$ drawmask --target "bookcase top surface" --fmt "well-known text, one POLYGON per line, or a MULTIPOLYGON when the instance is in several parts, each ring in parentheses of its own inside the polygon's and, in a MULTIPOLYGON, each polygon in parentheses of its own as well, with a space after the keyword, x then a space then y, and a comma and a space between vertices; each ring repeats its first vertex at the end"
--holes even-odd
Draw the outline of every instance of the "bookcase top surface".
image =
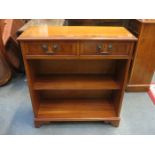
POLYGON ((122 40, 137 40, 137 38, 124 27, 120 27, 112 26, 114 27, 108 26, 33 26, 31 27, 30 27, 21 34, 18 38, 18 40, 30 40, 55 39, 72 39, 70 40, 79 39, 103 39, 122 40))

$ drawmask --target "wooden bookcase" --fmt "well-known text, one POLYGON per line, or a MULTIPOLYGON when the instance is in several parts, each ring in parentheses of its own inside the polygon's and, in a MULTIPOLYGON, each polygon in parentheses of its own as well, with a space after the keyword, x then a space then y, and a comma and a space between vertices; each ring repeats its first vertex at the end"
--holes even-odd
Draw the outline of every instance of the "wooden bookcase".
POLYGON ((119 125, 122 101, 127 80, 128 72, 134 44, 137 39, 128 31, 123 27, 92 27, 68 26, 50 27, 39 26, 35 27, 32 27, 25 31, 18 39, 20 43, 24 60, 33 109, 35 121, 35 126, 38 127, 44 123, 54 121, 105 121, 110 123, 115 126, 119 125))

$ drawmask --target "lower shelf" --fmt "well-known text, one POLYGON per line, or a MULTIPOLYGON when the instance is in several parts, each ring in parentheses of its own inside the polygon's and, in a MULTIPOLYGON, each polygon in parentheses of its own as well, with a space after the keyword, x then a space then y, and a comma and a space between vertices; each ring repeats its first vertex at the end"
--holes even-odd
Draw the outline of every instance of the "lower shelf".
POLYGON ((108 101, 110 100, 96 99, 73 99, 69 99, 67 100, 57 100, 47 101, 43 101, 40 105, 37 117, 36 118, 36 122, 37 120, 40 121, 95 121, 114 120, 119 120, 119 117, 117 117, 114 106, 113 104, 108 101))

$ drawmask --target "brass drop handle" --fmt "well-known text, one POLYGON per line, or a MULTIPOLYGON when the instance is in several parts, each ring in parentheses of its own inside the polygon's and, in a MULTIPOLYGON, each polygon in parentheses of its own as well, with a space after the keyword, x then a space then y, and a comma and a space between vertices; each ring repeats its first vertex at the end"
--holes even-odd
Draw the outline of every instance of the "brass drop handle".
POLYGON ((50 54, 54 54, 59 48, 58 44, 53 44, 52 46, 52 50, 45 53, 50 54))
POLYGON ((54 44, 52 47, 52 48, 54 51, 58 50, 59 47, 58 44, 54 44))
POLYGON ((110 52, 100 52, 100 54, 106 55, 110 54, 110 52))
POLYGON ((48 45, 46 44, 44 44, 41 46, 42 48, 45 52, 48 51, 48 45))
POLYGON ((103 49, 103 45, 99 44, 98 46, 97 44, 97 51, 101 54, 106 55, 111 54, 109 52, 105 51, 103 51, 104 47, 103 49))
POLYGON ((105 54, 106 55, 110 54, 113 48, 113 45, 111 44, 108 45, 108 50, 103 52, 99 52, 102 54, 105 54))
POLYGON ((112 44, 109 44, 108 47, 108 51, 111 51, 113 47, 112 44))
POLYGON ((48 49, 48 45, 47 44, 43 44, 42 47, 42 48, 46 54, 53 54, 54 52, 53 51, 49 51, 48 49))
POLYGON ((103 49, 103 45, 99 44, 98 44, 96 49, 97 49, 98 52, 101 52, 103 49))
POLYGON ((58 49, 58 45, 56 44, 53 45, 52 50, 49 51, 48 49, 48 45, 47 44, 43 44, 42 47, 42 48, 44 51, 45 52, 47 53, 45 54, 54 54, 54 52, 58 49))

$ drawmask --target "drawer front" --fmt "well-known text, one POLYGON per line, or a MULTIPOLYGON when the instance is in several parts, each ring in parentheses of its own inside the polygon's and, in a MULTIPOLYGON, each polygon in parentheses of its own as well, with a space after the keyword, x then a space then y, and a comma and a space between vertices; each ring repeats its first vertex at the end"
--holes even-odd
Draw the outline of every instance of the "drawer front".
POLYGON ((26 54, 39 55, 76 55, 77 51, 77 43, 74 41, 36 41, 32 41, 28 43, 27 44, 27 50, 26 54))
POLYGON ((129 55, 131 44, 130 42, 122 42, 118 41, 120 42, 110 41, 83 41, 85 42, 81 42, 80 47, 80 55, 129 55))

